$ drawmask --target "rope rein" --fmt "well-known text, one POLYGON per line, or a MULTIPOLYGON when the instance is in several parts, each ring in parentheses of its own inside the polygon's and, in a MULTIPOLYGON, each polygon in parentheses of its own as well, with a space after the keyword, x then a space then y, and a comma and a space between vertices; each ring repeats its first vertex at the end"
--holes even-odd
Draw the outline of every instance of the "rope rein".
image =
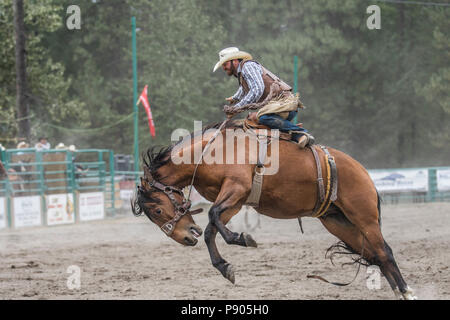
POLYGON ((195 176, 199 165, 202 160, 204 155, 209 148, 212 143, 221 131, 224 126, 228 123, 231 118, 226 118, 228 119, 225 119, 215 133, 208 142, 203 150, 203 151, 199 160, 196 164, 192 177, 191 182, 189 186, 189 190, 187 198, 187 200, 189 200, 194 182, 195 176))

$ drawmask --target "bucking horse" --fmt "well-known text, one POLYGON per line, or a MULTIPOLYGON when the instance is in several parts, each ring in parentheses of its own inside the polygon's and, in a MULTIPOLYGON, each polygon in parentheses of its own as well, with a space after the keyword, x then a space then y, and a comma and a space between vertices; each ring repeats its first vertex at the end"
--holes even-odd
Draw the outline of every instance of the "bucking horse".
POLYGON ((299 219, 307 217, 317 217, 327 230, 341 241, 342 246, 349 252, 360 256, 359 262, 378 266, 398 298, 417 299, 402 276, 391 249, 384 239, 381 231, 380 198, 375 186, 366 169, 357 161, 345 153, 330 147, 313 145, 301 150, 297 145, 270 130, 262 134, 260 129, 246 130, 246 124, 238 120, 226 120, 185 136, 181 141, 158 150, 150 148, 143 157, 144 172, 132 203, 133 213, 137 216, 144 214, 168 236, 182 245, 195 246, 203 231, 194 221, 192 216, 201 210, 190 210, 190 201, 183 189, 193 187, 205 198, 213 203, 208 213, 209 221, 204 231, 204 237, 213 266, 218 269, 225 278, 234 283, 235 277, 232 265, 222 258, 215 243, 217 232, 223 237, 226 243, 248 247, 257 247, 257 243, 250 234, 233 232, 226 227, 231 218, 238 213, 243 205, 251 202, 258 213, 277 219, 299 219), (269 157, 272 162, 279 161, 275 174, 264 173, 269 157), (239 152, 245 155, 245 161, 237 160, 239 152), (247 144, 240 143, 239 136, 246 137, 247 144), (256 147, 249 142, 253 136, 256 140, 256 147), (201 156, 195 153, 200 150, 201 156))

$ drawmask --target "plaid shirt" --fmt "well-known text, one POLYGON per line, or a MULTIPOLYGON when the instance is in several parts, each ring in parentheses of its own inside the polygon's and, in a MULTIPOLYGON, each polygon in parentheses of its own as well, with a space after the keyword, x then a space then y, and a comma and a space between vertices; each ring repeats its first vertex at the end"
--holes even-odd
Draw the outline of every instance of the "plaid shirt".
POLYGON ((262 77, 263 72, 261 67, 257 62, 249 61, 243 65, 242 70, 240 64, 237 70, 238 75, 241 71, 245 81, 247 82, 249 88, 249 92, 245 95, 241 84, 238 90, 232 97, 234 101, 240 101, 233 107, 239 108, 245 105, 258 102, 262 95, 264 91, 264 83, 262 77))

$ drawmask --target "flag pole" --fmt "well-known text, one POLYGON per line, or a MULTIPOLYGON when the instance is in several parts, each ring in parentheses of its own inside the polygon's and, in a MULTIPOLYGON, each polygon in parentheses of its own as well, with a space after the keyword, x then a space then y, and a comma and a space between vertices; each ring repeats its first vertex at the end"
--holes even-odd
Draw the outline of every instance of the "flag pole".
MULTIPOLYGON (((295 95, 298 91, 298 57, 296 54, 294 57, 294 86, 293 91, 295 95)), ((294 124, 298 123, 297 122, 297 113, 294 118, 294 124)))
MULTIPOLYGON (((134 171, 137 172, 139 171, 139 149, 138 128, 138 108, 136 103, 138 98, 137 95, 137 65, 136 42, 136 18, 132 16, 132 53, 133 75, 133 100, 134 122, 134 171)), ((138 176, 136 173, 136 180, 137 182, 138 176)))

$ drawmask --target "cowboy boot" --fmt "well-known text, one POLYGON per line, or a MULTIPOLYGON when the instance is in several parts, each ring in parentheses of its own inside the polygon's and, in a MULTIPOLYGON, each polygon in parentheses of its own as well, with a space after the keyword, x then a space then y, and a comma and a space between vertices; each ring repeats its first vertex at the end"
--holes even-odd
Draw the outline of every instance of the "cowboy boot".
POLYGON ((307 133, 302 133, 302 134, 299 138, 297 143, 300 149, 302 149, 310 145, 314 144, 315 140, 313 136, 307 133))
POLYGON ((315 143, 315 139, 311 134, 307 133, 308 138, 308 142, 306 146, 310 146, 314 144, 315 143))

